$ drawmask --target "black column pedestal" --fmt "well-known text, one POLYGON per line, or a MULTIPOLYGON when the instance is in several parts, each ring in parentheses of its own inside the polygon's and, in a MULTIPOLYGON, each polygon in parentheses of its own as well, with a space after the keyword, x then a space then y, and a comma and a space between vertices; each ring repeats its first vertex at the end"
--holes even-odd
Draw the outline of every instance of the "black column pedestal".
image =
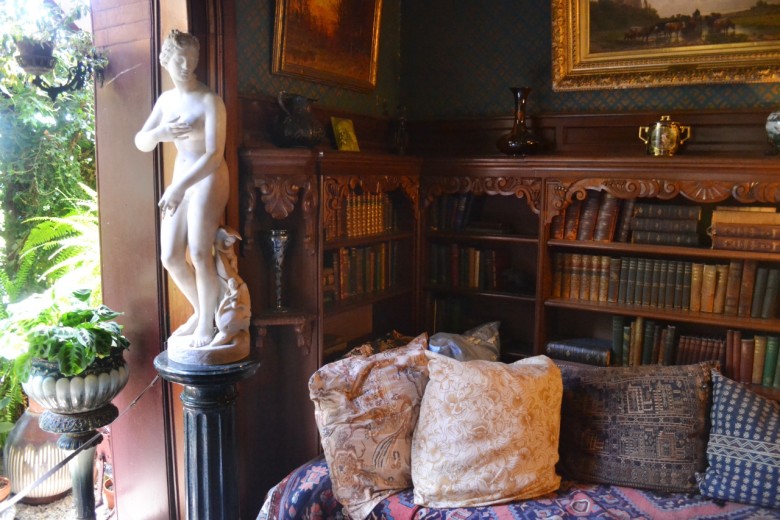
POLYGON ((253 375, 259 367, 259 361, 249 358, 232 364, 220 365, 185 365, 168 360, 167 352, 163 352, 154 359, 155 368, 165 380, 185 386, 181 397, 184 413, 186 502, 188 520, 236 520, 239 516, 237 480, 236 398, 238 393, 236 383, 253 375))

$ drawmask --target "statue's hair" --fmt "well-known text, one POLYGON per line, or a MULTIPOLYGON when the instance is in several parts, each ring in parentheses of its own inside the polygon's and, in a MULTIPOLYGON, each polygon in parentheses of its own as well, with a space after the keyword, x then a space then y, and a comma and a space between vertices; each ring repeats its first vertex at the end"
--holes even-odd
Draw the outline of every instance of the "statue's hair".
POLYGON ((173 29, 163 43, 159 58, 160 64, 165 67, 174 51, 191 47, 198 51, 200 47, 198 39, 193 35, 173 29))

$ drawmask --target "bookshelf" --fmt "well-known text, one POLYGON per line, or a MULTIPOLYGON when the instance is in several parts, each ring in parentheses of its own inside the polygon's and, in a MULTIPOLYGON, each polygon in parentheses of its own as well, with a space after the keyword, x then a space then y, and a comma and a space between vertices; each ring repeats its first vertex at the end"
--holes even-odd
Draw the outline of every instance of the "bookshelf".
POLYGON ((432 334, 439 331, 462 332, 487 321, 500 320, 501 358, 508 361, 529 355, 534 351, 534 328, 536 300, 537 258, 539 251, 539 213, 537 204, 540 199, 542 185, 540 179, 511 173, 495 172, 483 166, 480 159, 458 161, 430 160, 425 162, 421 187, 423 258, 422 282, 426 329, 432 334))
POLYGON ((321 208, 322 242, 320 263, 322 275, 322 322, 323 338, 327 338, 323 362, 335 359, 360 342, 376 338, 395 330, 407 334, 416 334, 420 328, 417 317, 419 296, 416 268, 419 245, 419 175, 421 160, 409 157, 335 153, 322 156, 318 163, 322 194, 321 208))
POLYGON ((757 268, 769 272, 780 268, 780 256, 761 247, 751 250, 713 249, 713 214, 774 211, 780 198, 777 182, 765 174, 775 166, 763 159, 739 161, 741 169, 724 160, 714 170, 680 161, 684 169, 643 171, 642 159, 613 165, 607 175, 604 170, 591 177, 586 171, 564 177, 546 178, 540 268, 544 274, 541 290, 537 351, 542 353, 547 341, 578 337, 611 338, 621 363, 657 362, 662 353, 660 332, 669 327, 674 331, 671 358, 681 362, 719 358, 727 375, 746 384, 760 393, 777 400, 779 392, 771 383, 751 381, 750 375, 740 371, 738 350, 753 349, 757 340, 780 336, 780 316, 777 312, 777 295, 765 297, 755 282, 757 268), (586 208, 591 202, 597 214, 606 194, 618 201, 619 211, 613 235, 601 241, 579 237, 568 228, 582 226, 586 208), (602 258, 610 270, 606 277, 608 288, 605 298, 586 298, 578 290, 596 275, 591 265, 600 264, 602 258), (621 349, 630 344, 646 354, 636 358, 622 355, 621 349), (619 236, 622 221, 630 222, 628 236, 619 236), (729 339, 736 330, 746 343, 733 342, 729 339), (566 216, 569 211, 577 215, 576 222, 566 216), (648 210, 659 220, 648 218, 648 210))

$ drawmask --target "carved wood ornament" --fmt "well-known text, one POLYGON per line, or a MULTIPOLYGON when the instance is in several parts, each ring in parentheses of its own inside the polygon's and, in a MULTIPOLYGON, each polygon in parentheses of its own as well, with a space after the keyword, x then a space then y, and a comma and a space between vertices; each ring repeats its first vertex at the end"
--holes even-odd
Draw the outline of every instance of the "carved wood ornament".
POLYGON ((418 203, 419 183, 416 178, 408 176, 376 176, 366 175, 364 176, 340 176, 336 177, 326 176, 323 181, 323 222, 327 222, 341 210, 343 204, 350 192, 359 187, 364 191, 373 194, 388 193, 400 188, 409 200, 413 211, 415 220, 419 220, 419 207, 418 203))
POLYGON ((725 181, 684 181, 649 179, 589 178, 575 181, 557 180, 549 182, 547 188, 547 205, 550 209, 544 217, 548 225, 554 216, 559 214, 575 199, 584 200, 588 190, 605 191, 621 199, 651 197, 666 200, 681 195, 696 203, 717 203, 732 198, 739 203, 780 203, 780 182, 745 182, 737 183, 725 181))
POLYGON ((518 198, 525 198, 531 210, 536 214, 540 214, 541 191, 542 183, 540 179, 534 178, 502 177, 471 177, 432 176, 425 179, 423 203, 427 209, 434 199, 445 194, 464 193, 470 192, 476 195, 493 195, 514 196, 518 198))

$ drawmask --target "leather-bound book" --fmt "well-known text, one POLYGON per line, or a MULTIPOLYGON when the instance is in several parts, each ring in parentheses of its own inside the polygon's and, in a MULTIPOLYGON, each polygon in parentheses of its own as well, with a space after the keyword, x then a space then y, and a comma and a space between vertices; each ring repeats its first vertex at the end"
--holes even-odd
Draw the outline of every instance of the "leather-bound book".
POLYGON ((634 298, 637 276, 637 269, 638 259, 635 257, 630 257, 628 261, 628 273, 625 299, 625 303, 630 305, 634 303, 634 298))
POLYGON ((612 345, 611 341, 594 338, 576 338, 574 339, 568 339, 554 340, 547 343, 546 348, 546 354, 552 358, 606 367, 611 365, 611 353, 612 345))
POLYGON ((562 280, 564 264, 564 253, 556 252, 553 256, 553 267, 552 290, 552 298, 560 298, 562 295, 562 280))
POLYGON ((780 293, 780 268, 771 268, 768 273, 766 288, 764 295, 761 316, 762 319, 771 319, 776 317, 778 305, 778 293, 780 293))
POLYGON ((725 363, 723 367, 723 373, 725 376, 734 379, 734 363, 733 340, 733 330, 727 328, 726 334, 726 338, 725 342, 726 348, 726 358, 725 363))
POLYGON ((614 238, 618 217, 620 199, 609 193, 605 192, 602 196, 600 208, 599 207, 593 238, 596 241, 611 242, 614 238))
POLYGON ((686 232, 674 232, 652 231, 632 230, 631 235, 631 239, 632 243, 643 244, 661 245, 684 246, 694 247, 700 245, 700 237, 698 233, 686 232))
MULTIPOLYGON (((609 258, 609 277, 607 297, 607 303, 618 303, 619 293, 621 285, 621 268, 622 258, 609 258)), ((625 300, 625 295, 623 295, 623 300, 625 300)))
POLYGON ((715 290, 717 278, 717 269, 715 264, 705 264, 702 271, 701 292, 701 312, 713 313, 714 305, 715 290))
POLYGON ((712 235, 712 248, 716 249, 746 251, 774 253, 780 252, 780 239, 775 239, 753 238, 724 236, 718 235, 712 235))
POLYGON ((760 318, 761 314, 768 276, 769 268, 761 266, 763 267, 757 267, 751 304, 750 315, 751 318, 760 318))
POLYGON ((681 301, 681 308, 684 310, 689 310, 689 306, 691 290, 692 278, 692 262, 684 262, 683 265, 682 288, 681 301))
POLYGON ((580 216, 577 230, 576 239, 582 241, 587 241, 593 239, 600 203, 600 193, 591 191, 582 203, 580 216))
MULTIPOLYGON (((612 259, 606 255, 599 256, 600 263, 599 270, 599 282, 596 300, 601 303, 605 303, 608 301, 610 284, 610 272, 612 259)), ((619 277, 619 258, 617 263, 618 269, 618 279, 619 277)), ((593 298, 593 288, 591 291, 591 295, 593 298)))
POLYGON ((754 345, 753 366, 751 380, 752 384, 761 385, 762 383, 764 369, 767 344, 767 336, 763 335, 754 335, 754 345))
POLYGON ((751 310, 755 281, 757 270, 757 262, 754 260, 745 260, 742 272, 738 307, 738 316, 743 317, 749 317, 751 314, 751 310))
POLYGON ((639 258, 637 261, 635 287, 633 299, 633 303, 636 305, 641 305, 643 296, 646 279, 647 259, 643 258, 639 258))
POLYGON ((702 296, 703 272, 704 265, 701 263, 693 263, 691 266, 691 292, 690 296, 689 309, 694 312, 698 312, 701 311, 702 296))
POLYGON ((666 326, 666 334, 664 338, 662 357, 661 363, 664 365, 670 365, 674 364, 676 354, 675 349, 676 340, 675 336, 676 332, 676 326, 672 325, 666 326))
POLYGON ((642 285, 641 304, 644 306, 649 306, 651 301, 652 283, 653 271, 655 263, 655 259, 646 259, 645 262, 643 281, 642 285))
MULTIPOLYGON (((628 294, 628 276, 631 269, 631 259, 625 256, 620 259, 620 283, 618 286, 618 304, 622 305, 626 303, 626 297, 628 294)), ((634 271, 634 277, 636 277, 636 268, 634 271)), ((632 292, 632 298, 634 293, 632 292)))
POLYGON ((563 238, 566 240, 576 240, 577 236, 581 210, 582 206, 582 201, 578 199, 574 199, 566 209, 565 213, 564 228, 564 234, 563 238))
POLYGON ((759 225, 735 223, 720 223, 709 228, 711 236, 727 236, 749 238, 772 239, 780 239, 780 225, 759 225))
POLYGON ((668 267, 665 287, 664 308, 675 308, 675 293, 677 274, 677 270, 679 265, 679 261, 673 260, 668 260, 668 267))
POLYGON ((771 387, 773 383, 778 361, 778 355, 780 352, 780 336, 768 336, 767 338, 764 367, 761 384, 765 387, 771 387))
POLYGON ((582 301, 590 301, 590 294, 591 280, 593 275, 592 264, 593 255, 584 254, 582 255, 580 289, 578 295, 578 299, 582 301))
POLYGON ((550 239, 562 239, 564 236, 564 232, 565 210, 560 213, 552 217, 550 228, 550 239))
POLYGON ((680 233, 684 232, 691 233, 698 233, 699 219, 669 218, 637 217, 633 217, 630 224, 632 231, 645 231, 668 232, 680 233))
POLYGON ((713 310, 713 313, 718 314, 724 314, 729 268, 729 264, 718 264, 716 267, 716 281, 713 310))
POLYGON ((572 253, 571 258, 571 268, 570 285, 569 298, 574 300, 579 299, 581 280, 582 282, 582 259, 583 255, 579 253, 572 253))
POLYGON ((620 212, 616 229, 616 241, 625 243, 630 241, 630 221, 633 216, 636 199, 626 199, 623 203, 620 212))
POLYGON ((650 291, 650 298, 649 305, 654 308, 658 308, 661 277, 661 272, 663 260, 659 259, 655 259, 652 263, 650 291))
POLYGON ((743 270, 743 262, 740 260, 731 260, 728 267, 725 299, 723 313, 732 316, 737 315, 740 298, 742 276, 743 270))
POLYGON ((732 379, 736 381, 740 381, 740 374, 742 363, 742 351, 741 344, 742 336, 740 330, 733 330, 733 345, 734 367, 734 371, 732 377, 732 379))
POLYGON ((754 338, 741 338, 740 347, 740 364, 739 381, 743 383, 752 383, 753 361, 755 348, 754 343, 754 338))
POLYGON ((656 203, 637 203, 634 212, 635 217, 673 218, 680 219, 689 219, 698 220, 701 215, 701 207, 696 205, 654 204, 656 203))

